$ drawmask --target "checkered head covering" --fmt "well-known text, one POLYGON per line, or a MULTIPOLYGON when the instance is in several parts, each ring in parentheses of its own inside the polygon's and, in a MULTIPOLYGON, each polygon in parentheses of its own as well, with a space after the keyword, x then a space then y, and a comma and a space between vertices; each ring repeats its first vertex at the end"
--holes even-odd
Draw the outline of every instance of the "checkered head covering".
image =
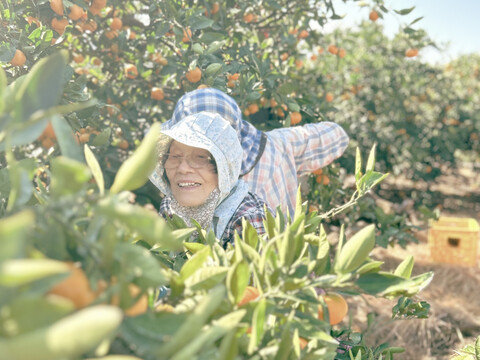
POLYGON ((220 90, 212 88, 204 88, 195 90, 187 93, 180 98, 175 107, 172 118, 163 124, 162 128, 166 129, 175 124, 187 116, 200 112, 209 112, 219 114, 223 119, 227 120, 236 132, 239 140, 243 149, 243 155, 241 169, 241 175, 248 173, 254 166, 258 158, 263 150, 261 145, 262 131, 258 130, 250 123, 242 119, 242 114, 238 105, 234 99, 220 90))

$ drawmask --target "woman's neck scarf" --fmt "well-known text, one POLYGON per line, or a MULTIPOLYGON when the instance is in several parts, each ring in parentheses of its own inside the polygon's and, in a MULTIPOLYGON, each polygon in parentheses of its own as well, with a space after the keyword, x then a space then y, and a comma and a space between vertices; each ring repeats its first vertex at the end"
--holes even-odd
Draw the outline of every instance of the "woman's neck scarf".
POLYGON ((202 228, 207 230, 211 227, 212 221, 214 214, 215 209, 218 204, 220 196, 220 192, 218 188, 215 188, 209 195, 204 203, 196 207, 190 207, 181 205, 173 196, 169 198, 172 212, 182 218, 190 228, 193 226, 191 219, 193 219, 200 224, 202 228))

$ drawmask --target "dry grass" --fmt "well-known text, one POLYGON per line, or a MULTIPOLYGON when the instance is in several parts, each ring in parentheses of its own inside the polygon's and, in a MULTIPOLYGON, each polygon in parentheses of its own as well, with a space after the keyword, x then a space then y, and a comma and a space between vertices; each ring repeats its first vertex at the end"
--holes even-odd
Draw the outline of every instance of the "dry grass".
POLYGON ((427 301, 431 307, 429 319, 399 320, 391 321, 391 310, 396 301, 366 297, 351 306, 352 313, 356 314, 354 321, 362 330, 366 330, 366 317, 368 313, 376 313, 376 323, 365 335, 365 340, 368 345, 375 346, 387 341, 392 346, 400 346, 406 348, 404 353, 396 355, 394 359, 417 360, 429 360, 434 359, 445 360, 451 357, 456 350, 473 341, 480 333, 480 274, 479 267, 466 267, 435 263, 431 262, 428 246, 424 240, 417 244, 411 244, 407 248, 375 249, 372 257, 385 263, 385 269, 394 269, 399 262, 409 254, 415 255, 414 275, 432 270, 435 274, 432 283, 418 295, 417 299, 427 301))

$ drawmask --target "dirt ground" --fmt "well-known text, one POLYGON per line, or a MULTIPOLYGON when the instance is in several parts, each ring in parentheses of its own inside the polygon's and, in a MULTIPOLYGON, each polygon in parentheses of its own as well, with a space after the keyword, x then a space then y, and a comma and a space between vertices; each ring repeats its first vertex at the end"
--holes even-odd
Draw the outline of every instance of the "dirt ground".
MULTIPOLYGON (((480 245, 477 235, 476 265, 448 264, 433 260, 428 242, 428 227, 415 210, 419 204, 416 200, 415 205, 408 210, 411 223, 422 228, 415 235, 419 242, 410 244, 404 249, 399 246, 387 249, 376 248, 371 256, 377 260, 384 261, 386 269, 393 269, 409 254, 414 255, 415 261, 414 274, 430 271, 434 272, 433 282, 417 296, 417 300, 425 300, 431 305, 429 319, 401 320, 391 321, 391 309, 397 302, 373 297, 359 298, 351 307, 356 316, 353 323, 362 331, 366 329, 366 318, 368 313, 376 313, 375 326, 365 334, 365 341, 372 346, 387 342, 392 346, 400 346, 406 349, 405 353, 395 355, 395 359, 416 360, 448 359, 454 354, 454 350, 460 349, 467 344, 472 344, 475 338, 480 335, 480 245)), ((430 208, 437 207, 441 212, 441 216, 471 218, 480 223, 480 164, 466 164, 460 170, 447 172, 434 183, 415 183, 403 178, 390 178, 384 193, 400 192, 405 195, 420 199, 419 194, 427 191, 430 195, 423 198, 424 203, 430 208)))

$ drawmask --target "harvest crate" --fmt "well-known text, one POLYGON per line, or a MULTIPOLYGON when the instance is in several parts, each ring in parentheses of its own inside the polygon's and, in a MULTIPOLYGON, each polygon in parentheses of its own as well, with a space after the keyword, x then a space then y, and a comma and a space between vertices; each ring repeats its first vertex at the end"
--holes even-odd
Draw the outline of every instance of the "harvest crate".
POLYGON ((469 218, 440 217, 438 221, 432 221, 429 226, 428 239, 431 257, 433 261, 437 262, 468 266, 476 266, 477 254, 477 249, 479 234, 479 224, 475 219, 469 218))

